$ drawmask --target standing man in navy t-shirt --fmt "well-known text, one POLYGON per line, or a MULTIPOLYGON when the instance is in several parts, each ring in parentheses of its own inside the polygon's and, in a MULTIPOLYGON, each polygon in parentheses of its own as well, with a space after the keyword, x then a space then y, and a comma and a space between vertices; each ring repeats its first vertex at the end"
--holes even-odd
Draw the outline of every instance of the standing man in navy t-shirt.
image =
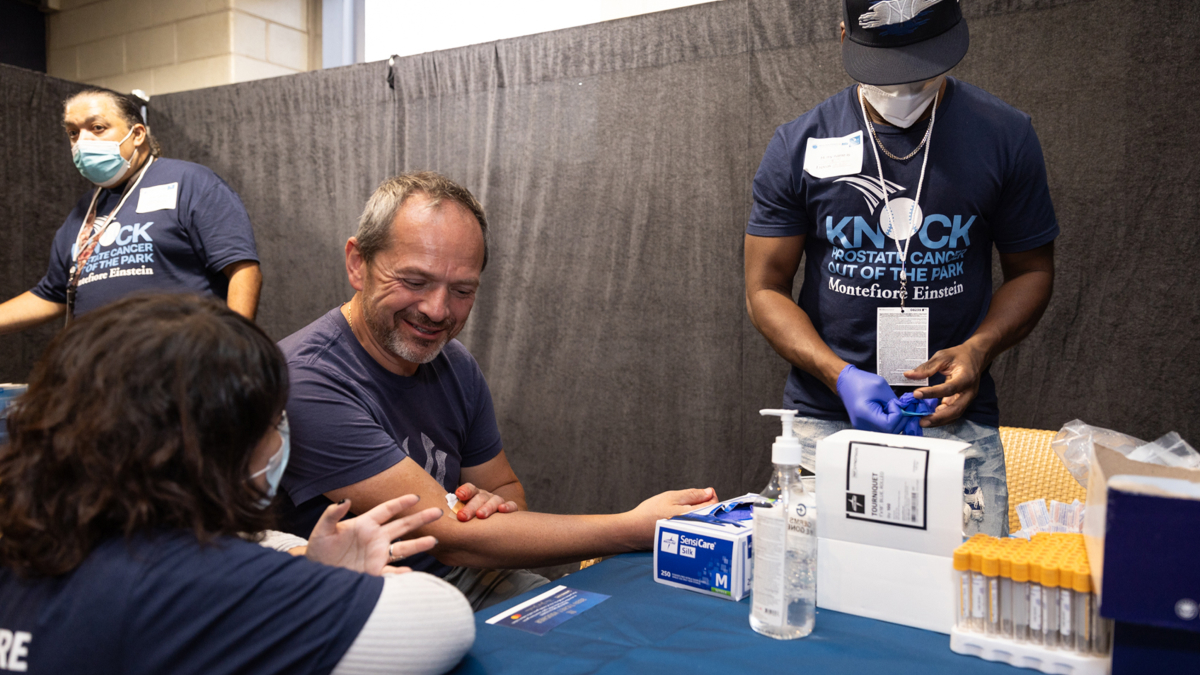
POLYGON ((356 237, 349 238, 344 253, 354 297, 279 343, 289 364, 290 393, 287 405, 293 451, 282 482, 284 527, 293 534, 306 535, 330 503, 348 498, 357 514, 402 494, 419 494, 421 507, 453 505, 455 511, 417 531, 440 542, 431 552, 406 558, 405 565, 443 577, 462 591, 477 610, 547 582, 544 577, 516 568, 552 565, 650 547, 656 520, 680 514, 717 498, 712 488, 661 493, 623 514, 566 516, 525 511, 525 492, 504 451, 489 388, 473 356, 454 338, 467 322, 487 259, 487 222, 480 204, 469 191, 437 173, 405 173, 384 182, 367 202, 356 237))
POLYGON ((1029 334, 1048 305, 1053 283, 1053 242, 1059 231, 1049 194, 1043 157, 1030 117, 980 89, 945 75, 967 53, 968 33, 957 0, 844 0, 842 39, 844 68, 857 83, 776 130, 754 180, 754 204, 744 240, 747 307, 753 323, 792 367, 785 389, 784 406, 801 411, 795 427, 809 449, 831 432, 850 427, 892 433, 919 433, 971 442, 964 475, 964 531, 1007 534, 1007 489, 995 385, 987 370, 997 356, 1029 334), (992 293, 992 246, 998 251, 1005 282, 992 293), (900 413, 903 404, 915 411, 922 403, 933 412, 918 423, 900 413), (806 262, 799 300, 792 301, 793 278, 803 258, 806 262), (895 387, 911 392, 917 401, 898 400, 895 387))
POLYGON ((141 117, 138 104, 130 98, 105 89, 85 89, 66 101, 63 120, 77 169, 97 187, 79 200, 54 239, 48 273, 34 288, 0 305, 0 333, 19 331, 64 316, 78 316, 138 291, 189 292, 216 296, 226 301, 230 308, 252 320, 255 316, 262 279, 250 220, 240 199, 221 178, 204 166, 160 157, 160 148, 141 117))

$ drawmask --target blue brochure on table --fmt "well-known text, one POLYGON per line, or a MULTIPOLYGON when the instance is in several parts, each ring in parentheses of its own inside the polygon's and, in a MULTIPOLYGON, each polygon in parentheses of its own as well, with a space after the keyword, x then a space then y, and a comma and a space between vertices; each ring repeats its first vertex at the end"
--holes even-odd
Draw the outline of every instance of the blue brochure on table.
POLYGON ((543 635, 564 622, 607 599, 611 596, 574 589, 563 586, 557 586, 533 598, 487 620, 487 624, 507 626, 539 635, 543 635))

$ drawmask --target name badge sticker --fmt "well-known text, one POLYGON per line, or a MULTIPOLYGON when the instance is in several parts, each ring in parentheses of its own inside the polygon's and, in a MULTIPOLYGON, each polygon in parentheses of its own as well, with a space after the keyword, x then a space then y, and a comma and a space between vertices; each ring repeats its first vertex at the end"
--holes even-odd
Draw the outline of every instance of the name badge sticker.
POLYGON ((138 202, 136 208, 136 213, 146 213, 163 210, 176 210, 177 202, 178 182, 143 188, 139 192, 138 202))
POLYGON ((841 138, 807 138, 805 142, 804 170, 812 176, 819 179, 861 173, 863 158, 863 133, 859 131, 841 138))

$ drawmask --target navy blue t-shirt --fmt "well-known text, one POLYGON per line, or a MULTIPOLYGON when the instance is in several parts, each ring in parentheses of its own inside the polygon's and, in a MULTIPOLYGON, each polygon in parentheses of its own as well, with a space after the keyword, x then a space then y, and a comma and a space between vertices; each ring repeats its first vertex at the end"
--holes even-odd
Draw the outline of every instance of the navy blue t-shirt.
MULTIPOLYGON (((76 317, 139 291, 188 292, 213 295, 226 300, 229 279, 221 272, 228 265, 242 261, 258 261, 254 236, 248 215, 238 195, 219 177, 206 167, 179 160, 158 158, 147 170, 136 190, 114 216, 116 222, 108 226, 81 273, 76 300, 76 317)), ((55 237, 47 273, 31 292, 45 300, 63 304, 79 232, 95 190, 89 190, 78 202, 55 237)), ((116 190, 102 189, 96 206, 97 222, 102 223, 122 199, 122 191, 132 185, 132 180, 116 190)))
POLYGON ((202 547, 190 532, 168 531, 154 536, 104 540, 78 568, 62 577, 22 579, 0 566, 0 640, 11 635, 0 672, 24 670, 32 675, 70 673, 145 675, 163 674, 330 673, 362 629, 380 596, 383 579, 315 563, 235 538, 223 538, 202 547))
MULTIPOLYGON (((929 307, 929 353, 961 344, 973 334, 988 310, 992 294, 992 246, 1002 253, 1024 252, 1052 242, 1060 232, 1050 198, 1043 155, 1029 116, 974 86, 947 77, 945 97, 936 114, 919 206, 924 216, 911 239, 906 270, 909 277, 907 307, 929 307)), ((806 235, 804 281, 798 301, 820 336, 839 357, 865 371, 875 372, 877 307, 899 307, 900 265, 895 242, 881 225, 884 202, 871 137, 862 117, 854 85, 842 91, 795 120, 779 127, 768 147, 753 183, 754 202, 746 234, 767 237, 806 235), (841 138, 862 132, 862 173, 816 178, 803 169, 809 139, 841 138)), ((785 386, 784 405, 821 420, 849 419, 839 397, 814 376, 793 366, 785 386)), ((889 201, 914 199, 925 150, 906 161, 895 161, 880 152, 889 201)), ((875 124, 882 143, 893 155, 904 157, 917 147, 926 131, 925 121, 906 129, 875 124)), ((999 416, 994 380, 984 372, 978 393, 963 417, 982 424, 998 426, 999 416)), ((945 381, 939 374, 930 378, 931 385, 945 381)))
MULTIPOLYGON (((365 480, 410 457, 450 493, 460 485, 460 468, 480 465, 499 455, 502 445, 489 388, 475 360, 462 344, 452 339, 433 361, 420 365, 412 377, 400 376, 385 369, 370 356, 354 336, 339 307, 278 343, 289 363, 290 392, 287 407, 291 436, 291 456, 281 485, 288 498, 282 501, 284 528, 300 536, 307 536, 330 501, 323 494, 365 480)), ((426 553, 405 559, 404 565, 442 577, 450 569, 426 553)))

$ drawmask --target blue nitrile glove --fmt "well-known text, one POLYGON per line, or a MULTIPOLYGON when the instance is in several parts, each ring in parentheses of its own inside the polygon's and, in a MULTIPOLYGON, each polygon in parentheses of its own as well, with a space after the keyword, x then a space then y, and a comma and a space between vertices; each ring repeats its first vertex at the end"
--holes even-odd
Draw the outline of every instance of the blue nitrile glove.
POLYGON ((933 413, 939 403, 939 399, 916 399, 911 392, 907 392, 898 399, 889 402, 887 407, 889 413, 896 413, 902 416, 903 422, 898 433, 914 436, 923 436, 923 430, 919 423, 920 419, 933 413))
POLYGON ((888 402, 896 400, 895 393, 881 376, 859 370, 853 365, 847 365, 839 375, 837 383, 837 392, 847 411, 852 425, 856 429, 889 433, 898 433, 905 419, 900 413, 898 408, 893 411, 888 411, 888 402))

